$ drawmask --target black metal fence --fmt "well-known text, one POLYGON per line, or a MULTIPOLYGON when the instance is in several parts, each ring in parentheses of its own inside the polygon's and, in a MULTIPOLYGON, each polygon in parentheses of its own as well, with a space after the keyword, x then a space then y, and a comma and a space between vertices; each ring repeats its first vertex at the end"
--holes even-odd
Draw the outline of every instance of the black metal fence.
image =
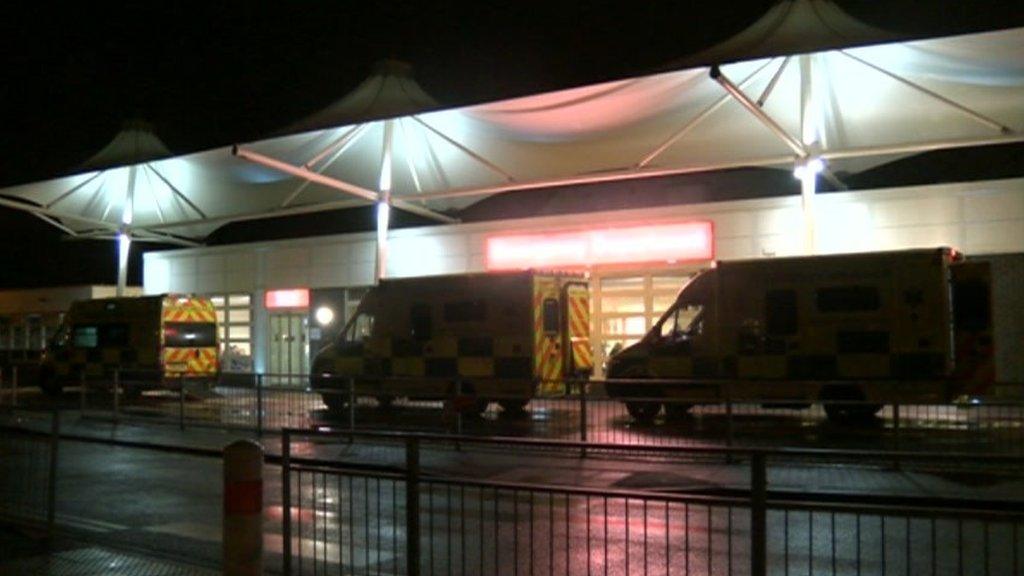
POLYGON ((480 393, 487 381, 464 382, 425 379, 378 382, 371 385, 338 378, 322 389, 267 384, 282 379, 273 375, 225 374, 212 386, 184 379, 168 381, 157 388, 136 374, 132 377, 115 376, 107 381, 86 379, 77 387, 78 405, 83 413, 117 419, 152 419, 186 426, 205 425, 263 431, 324 426, 357 430, 395 430, 493 436, 522 436, 623 444, 662 444, 676 446, 779 446, 808 447, 825 445, 854 449, 893 450, 951 450, 1024 455, 1024 400, 1008 397, 974 397, 959 403, 897 403, 882 405, 862 400, 833 400, 827 403, 778 399, 735 399, 718 389, 719 400, 693 403, 674 397, 641 396, 632 400, 661 406, 650 421, 637 419, 629 410, 630 398, 612 399, 605 391, 610 381, 574 381, 557 393, 528 396, 523 393, 498 392, 480 393), (846 421, 829 418, 826 409, 839 405, 878 411, 875 415, 846 421), (398 384, 410 391, 406 398, 392 392, 398 384), (390 389, 391 393, 374 392, 374 386, 390 389))
POLYGON ((36 432, 27 427, 5 427, 0 430, 0 461, 4 465, 0 477, 0 519, 19 524, 40 527, 52 535, 56 511, 56 486, 60 422, 58 411, 47 413, 19 412, 19 419, 36 419, 48 421, 49 433, 36 432))
MULTIPOLYGON (((549 574, 553 575, 646 574, 1019 574, 1024 568, 1024 513, 1014 507, 964 503, 951 509, 906 498, 882 504, 850 495, 779 497, 768 490, 768 468, 780 453, 771 451, 659 447, 661 453, 699 452, 749 462, 751 489, 732 496, 704 496, 560 485, 503 482, 423 474, 418 461, 428 442, 444 442, 437 436, 390 437, 404 442, 406 464, 402 470, 369 470, 355 462, 302 461, 291 457, 291 444, 301 441, 352 441, 344 433, 283 431, 282 489, 285 574, 549 574)), ((545 442, 501 440, 508 450, 534 450, 545 442)), ((584 450, 588 445, 572 442, 563 447, 584 450)), ((461 444, 479 441, 462 437, 461 444)))

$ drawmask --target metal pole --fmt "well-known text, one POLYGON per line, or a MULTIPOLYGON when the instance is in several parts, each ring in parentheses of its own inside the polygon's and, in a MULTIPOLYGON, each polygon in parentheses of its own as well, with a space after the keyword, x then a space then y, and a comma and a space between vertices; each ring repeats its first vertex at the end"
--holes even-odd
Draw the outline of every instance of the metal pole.
POLYGON ((451 400, 451 405, 455 407, 456 419, 456 435, 462 435, 463 431, 463 418, 460 400, 462 396, 462 382, 461 378, 456 378, 455 385, 455 396, 451 400))
POLYGON ((184 376, 183 374, 178 376, 179 388, 179 427, 182 432, 185 428, 185 399, 184 376))
MULTIPOLYGON (((901 414, 900 405, 898 402, 893 404, 893 414, 896 450, 898 453, 901 449, 901 414)), ((899 469, 900 465, 899 457, 897 457, 894 462, 895 468, 899 469)))
POLYGON ((86 387, 86 382, 85 375, 84 371, 79 373, 80 389, 80 411, 83 415, 87 408, 86 387))
MULTIPOLYGON (((727 448, 732 448, 734 444, 734 429, 733 408, 733 404, 731 396, 731 385, 727 382, 725 385, 726 397, 726 405, 727 427, 726 442, 727 448)), ((727 456, 727 462, 734 462, 734 454, 730 451, 727 456)))
POLYGON ((58 408, 54 408, 52 412, 49 461, 48 482, 47 487, 47 533, 50 538, 54 535, 56 508, 56 498, 58 463, 58 452, 60 432, 60 417, 58 408))
POLYGON ((115 368, 113 376, 113 419, 115 424, 117 424, 119 419, 120 387, 121 383, 120 378, 120 369, 115 368))
MULTIPOLYGON (((589 422, 587 406, 588 402, 587 393, 587 384, 585 380, 581 379, 578 385, 580 404, 580 441, 585 444, 588 442, 588 422, 589 422)), ((587 457, 587 452, 585 445, 581 451, 581 457, 587 457)))
POLYGON ((256 374, 256 392, 257 408, 256 421, 257 435, 262 436, 264 428, 263 415, 264 409, 263 386, 264 382, 262 373, 256 374))
POLYGON ((407 562, 406 573, 410 576, 420 576, 420 520, 418 479, 419 475, 419 442, 417 438, 407 438, 406 443, 406 538, 407 562))
POLYGON ((767 533, 766 526, 767 492, 766 458, 763 453, 757 452, 752 455, 751 464, 751 576, 765 576, 767 572, 767 533))
POLYGON ((12 394, 11 403, 12 407, 17 407, 17 400, 18 378, 18 370, 17 366, 12 366, 11 373, 12 394))
POLYGON ((355 380, 351 376, 348 380, 348 396, 349 418, 349 430, 354 432, 356 418, 355 407, 356 403, 355 386, 355 380))
POLYGON ((291 576, 292 561, 291 496, 290 465, 290 431, 283 429, 281 438, 282 502, 283 513, 282 520, 282 532, 283 544, 282 548, 283 564, 283 575, 291 576))

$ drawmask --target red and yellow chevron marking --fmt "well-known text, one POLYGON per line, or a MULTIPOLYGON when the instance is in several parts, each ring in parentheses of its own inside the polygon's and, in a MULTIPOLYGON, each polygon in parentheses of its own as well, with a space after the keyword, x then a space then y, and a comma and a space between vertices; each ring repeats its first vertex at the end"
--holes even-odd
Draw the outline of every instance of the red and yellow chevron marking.
POLYGON ((589 291, 582 287, 572 286, 567 290, 568 302, 568 317, 569 339, 572 349, 574 369, 590 370, 593 366, 593 358, 589 338, 590 324, 589 301, 589 291))
POLYGON ((164 298, 162 315, 162 319, 166 322, 216 322, 216 315, 214 307, 210 300, 204 298, 169 296, 164 298))
POLYGON ((554 279, 535 279, 533 304, 534 308, 534 337, 535 341, 534 354, 535 376, 542 381, 541 390, 553 390, 558 387, 562 374, 562 354, 559 347, 561 333, 545 334, 544 329, 544 315, 543 304, 545 299, 553 299, 558 300, 558 287, 554 279))
POLYGON ((212 347, 205 348, 164 348, 163 353, 163 361, 165 372, 169 375, 206 375, 215 374, 218 370, 218 360, 217 349, 212 347))

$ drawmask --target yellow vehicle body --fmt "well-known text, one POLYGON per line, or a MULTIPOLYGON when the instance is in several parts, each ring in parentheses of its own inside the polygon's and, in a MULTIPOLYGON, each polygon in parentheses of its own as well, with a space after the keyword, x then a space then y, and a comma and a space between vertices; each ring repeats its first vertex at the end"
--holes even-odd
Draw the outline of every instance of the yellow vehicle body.
POLYGON ((357 393, 389 400, 400 397, 418 399, 450 397, 457 382, 461 392, 483 400, 528 401, 535 393, 554 394, 564 392, 567 378, 589 376, 593 366, 590 342, 589 287, 586 279, 578 275, 527 271, 384 280, 368 293, 338 339, 320 351, 313 362, 313 387, 320 389, 344 389, 349 378, 355 382, 357 393))
POLYGON ((56 335, 49 343, 41 360, 39 384, 50 391, 58 391, 62 386, 75 383, 82 378, 93 379, 111 377, 116 369, 124 381, 159 385, 175 379, 215 381, 219 372, 216 315, 212 302, 206 298, 188 295, 169 294, 165 295, 86 300, 73 303, 56 335))
POLYGON ((647 397, 695 403, 739 400, 812 402, 826 399, 838 390, 839 400, 874 402, 946 402, 963 394, 981 393, 994 377, 990 299, 990 280, 987 264, 967 262, 951 248, 932 249, 724 262, 699 275, 681 290, 676 302, 640 342, 622 351, 609 362, 609 379, 678 380, 660 386, 641 382, 608 386, 613 397, 637 399, 647 397))

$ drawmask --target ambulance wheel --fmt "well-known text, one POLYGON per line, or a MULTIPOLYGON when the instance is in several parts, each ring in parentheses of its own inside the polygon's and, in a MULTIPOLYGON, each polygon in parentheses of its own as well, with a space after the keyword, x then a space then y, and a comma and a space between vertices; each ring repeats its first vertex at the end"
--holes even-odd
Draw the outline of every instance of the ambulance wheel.
POLYGON ((61 395, 63 387, 53 370, 44 368, 39 373, 38 381, 40 389, 46 394, 50 396, 57 396, 61 395))
POLYGON ((864 394, 857 386, 847 385, 827 387, 822 391, 821 396, 826 414, 830 421, 840 423, 862 423, 872 420, 882 408, 882 404, 872 403, 866 403, 864 394))
POLYGON ((636 423, 645 425, 652 424, 661 409, 661 403, 656 401, 630 401, 625 403, 627 411, 636 423))
POLYGON ((525 408, 529 402, 529 399, 503 399, 498 401, 499 404, 504 412, 509 414, 518 415, 525 412, 525 408))
POLYGON ((388 410, 392 409, 395 401, 395 397, 390 395, 378 395, 376 399, 379 409, 388 410))
POLYGON ((694 404, 684 403, 667 402, 664 404, 666 420, 673 421, 683 421, 688 415, 694 404))

